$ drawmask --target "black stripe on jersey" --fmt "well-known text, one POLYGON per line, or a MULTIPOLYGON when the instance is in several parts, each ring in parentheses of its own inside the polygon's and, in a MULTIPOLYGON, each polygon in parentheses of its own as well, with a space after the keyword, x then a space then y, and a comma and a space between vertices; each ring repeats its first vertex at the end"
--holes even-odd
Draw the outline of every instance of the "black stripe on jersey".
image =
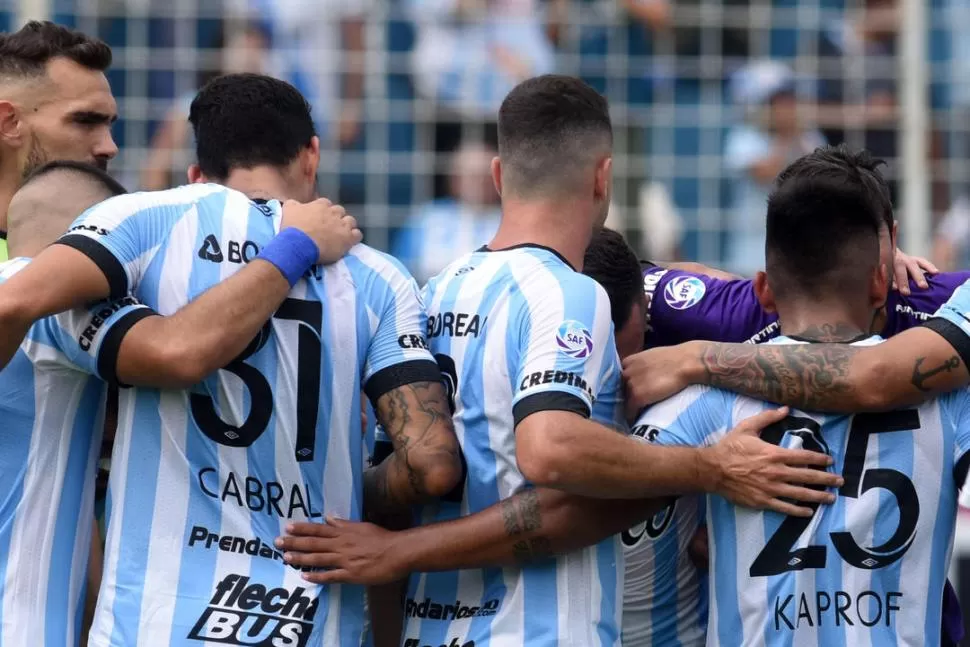
POLYGON ((443 382, 438 364, 431 360, 412 360, 384 368, 371 376, 364 387, 364 391, 375 407, 378 399, 385 394, 399 387, 418 382, 443 382))
POLYGON ((543 411, 566 411, 578 414, 585 418, 590 418, 590 409, 582 399, 575 395, 561 391, 547 391, 530 395, 517 402, 513 408, 513 418, 516 426, 529 415, 543 411))
POLYGON ((109 298, 115 299, 125 297, 128 292, 127 276, 121 262, 101 244, 91 238, 77 234, 68 234, 57 240, 57 244, 66 245, 84 254, 97 265, 104 275, 108 282, 110 290, 109 298))
POLYGON ((970 370, 970 337, 958 326, 947 320, 940 317, 934 317, 923 324, 922 326, 938 333, 951 345, 961 358, 965 366, 970 370))
POLYGON ((124 387, 129 386, 120 383, 117 374, 117 361, 122 341, 130 329, 138 322, 148 317, 157 316, 157 312, 147 307, 133 310, 119 318, 108 330, 101 344, 97 359, 97 368, 100 378, 109 384, 124 387))

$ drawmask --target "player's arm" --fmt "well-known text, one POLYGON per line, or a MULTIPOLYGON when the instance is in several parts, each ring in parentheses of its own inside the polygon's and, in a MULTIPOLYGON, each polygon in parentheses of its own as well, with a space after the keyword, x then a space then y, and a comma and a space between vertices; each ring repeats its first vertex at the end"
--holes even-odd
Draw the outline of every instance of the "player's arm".
POLYGON ((416 283, 399 264, 372 250, 363 249, 359 258, 373 268, 371 284, 362 286, 362 298, 380 319, 367 351, 364 391, 374 406, 375 414, 389 447, 375 450, 375 467, 368 469, 364 476, 364 513, 370 518, 386 521, 403 513, 409 517, 409 506, 427 502, 450 492, 463 477, 460 450, 454 430, 449 403, 438 365, 428 349, 426 338, 427 319, 416 283), (379 463, 378 452, 388 456, 379 463))
POLYGON ((295 282, 315 263, 336 261, 361 239, 354 219, 341 208, 324 200, 306 205, 288 202, 284 210, 281 234, 262 249, 258 257, 234 275, 208 290, 171 316, 158 316, 150 308, 134 308, 118 317, 117 309, 126 301, 96 306, 87 320, 67 313, 58 317, 66 329, 78 328, 77 338, 82 351, 96 354, 98 375, 109 382, 165 388, 184 388, 196 383, 230 362, 242 352, 281 303, 295 282), (84 334, 103 326, 104 332, 96 346, 84 334))
MULTIPOLYGON (((663 447, 647 445, 590 420, 594 398, 616 395, 608 391, 600 392, 606 373, 618 363, 613 341, 609 301, 604 290, 587 277, 576 274, 549 285, 534 281, 518 326, 520 344, 513 402, 517 464, 524 477, 536 486, 560 489, 577 495, 609 499, 637 499, 697 492, 723 491, 739 474, 731 463, 738 458, 720 444, 710 448, 663 447)), ((771 478, 798 483, 817 483, 818 471, 784 466, 828 464, 828 460, 810 452, 788 456, 775 447, 762 443, 751 448, 753 454, 764 458, 779 468, 757 476, 757 486, 766 492, 772 490, 771 478), (781 473, 796 470, 784 478, 781 473)), ((799 500, 816 501, 817 492, 800 488, 799 500)))
POLYGON ((949 315, 930 320, 926 325, 906 331, 876 346, 858 347, 836 344, 778 345, 724 344, 705 342, 690 342, 677 347, 654 349, 629 358, 623 363, 628 397, 638 406, 662 399, 692 383, 709 385, 738 392, 756 398, 811 410, 843 412, 877 411, 921 403, 935 395, 966 386, 970 381, 966 362, 970 357, 970 334, 949 315))
POLYGON ((668 262, 654 261, 653 264, 664 269, 681 271, 690 274, 706 276, 712 278, 722 280, 743 280, 743 277, 695 262, 668 262))
POLYGON ((347 582, 360 584, 377 585, 399 580, 412 572, 428 572, 483 568, 517 567, 584 548, 622 531, 650 517, 665 506, 669 500, 606 500, 585 498, 546 488, 536 488, 522 491, 482 511, 447 522, 425 525, 398 532, 390 531, 373 524, 328 519, 326 524, 298 523, 287 527, 288 535, 277 540, 277 547, 285 551, 284 559, 292 565, 325 568, 330 570, 306 573, 305 579, 317 583, 347 582))

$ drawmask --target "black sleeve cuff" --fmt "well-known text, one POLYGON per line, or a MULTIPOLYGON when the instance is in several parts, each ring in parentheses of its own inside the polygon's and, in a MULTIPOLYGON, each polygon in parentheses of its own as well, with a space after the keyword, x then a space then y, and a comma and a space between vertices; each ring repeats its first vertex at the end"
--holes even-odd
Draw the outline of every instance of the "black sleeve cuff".
POLYGON ((561 391, 546 391, 527 396, 515 404, 513 408, 514 425, 516 426, 524 419, 530 415, 542 411, 566 411, 575 413, 585 418, 589 418, 591 414, 590 409, 582 399, 575 395, 561 391))
POLYGON ((84 254, 96 264, 103 273, 109 284, 110 292, 109 298, 116 299, 128 295, 128 286, 127 275, 121 262, 106 248, 96 241, 88 237, 76 234, 67 234, 55 242, 70 247, 84 254))
POLYGON ((960 356, 965 366, 970 370, 970 337, 960 327, 945 319, 938 317, 934 317, 926 322, 922 326, 940 334, 954 349, 960 356))
POLYGON ((134 325, 145 318, 158 315, 155 311, 146 307, 130 311, 117 320, 107 332, 101 344, 97 359, 97 369, 101 379, 109 384, 124 387, 129 386, 120 383, 117 374, 117 362, 121 344, 125 336, 134 325))
POLYGON ((384 368, 373 375, 364 386, 365 393, 375 407, 378 399, 385 394, 399 387, 418 382, 441 382, 442 378, 439 367, 433 360, 413 360, 384 368))
POLYGON ((964 488, 968 472, 970 469, 970 452, 967 452, 960 458, 954 467, 954 477, 955 485, 958 491, 964 488))

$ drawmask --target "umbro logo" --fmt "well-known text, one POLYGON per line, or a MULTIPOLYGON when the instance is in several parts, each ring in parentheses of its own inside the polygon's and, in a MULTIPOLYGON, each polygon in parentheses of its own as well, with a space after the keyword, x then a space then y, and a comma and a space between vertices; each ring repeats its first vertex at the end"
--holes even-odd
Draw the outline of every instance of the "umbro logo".
POLYGON ((215 236, 210 234, 205 238, 201 247, 198 252, 199 258, 218 263, 222 263, 224 260, 224 256, 218 241, 215 236))

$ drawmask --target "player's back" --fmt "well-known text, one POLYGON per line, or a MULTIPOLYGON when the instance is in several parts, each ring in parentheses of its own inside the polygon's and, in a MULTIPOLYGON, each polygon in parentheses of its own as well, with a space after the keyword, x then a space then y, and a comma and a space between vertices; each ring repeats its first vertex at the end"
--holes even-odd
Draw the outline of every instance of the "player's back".
MULTIPOLYGON (((31 645, 65 647, 78 643, 93 519, 94 470, 103 424, 104 384, 75 363, 79 358, 68 349, 78 332, 87 329, 92 320, 100 322, 125 314, 117 308, 94 308, 87 320, 83 311, 66 313, 35 322, 10 363, 0 373, 0 437, 3 449, 0 458, 0 647, 31 645)), ((0 264, 0 284, 28 264, 27 259, 16 259, 0 264)), ((90 344, 101 343, 95 329, 86 341, 90 344)))
MULTIPOLYGON (((970 400, 966 392, 956 392, 911 409, 882 413, 831 415, 793 411, 789 417, 761 432, 764 440, 786 447, 800 447, 829 454, 835 462, 831 468, 846 480, 834 504, 819 506, 811 518, 798 518, 733 506, 720 496, 709 496, 708 509, 712 570, 708 645, 938 645, 942 599, 955 523, 957 484, 962 484, 968 461, 964 453, 970 448, 970 400)), ((693 387, 647 411, 637 423, 656 427, 656 443, 696 445, 714 443, 740 421, 765 409, 765 403, 707 388, 693 387)))
MULTIPOLYGON (((297 570, 285 565, 272 543, 290 521, 323 521, 324 515, 361 519, 363 454, 360 421, 360 393, 364 383, 372 396, 393 388, 409 357, 433 366, 421 336, 424 325, 415 284, 396 262, 375 250, 359 244, 340 262, 307 272, 242 356, 188 391, 122 390, 110 485, 111 495, 103 585, 91 645, 193 645, 200 641, 233 645, 355 644, 361 633, 363 614, 363 587, 308 585, 297 570)), ((255 258, 280 228, 280 203, 255 204, 239 193, 221 188, 188 190, 177 189, 168 204, 192 197, 179 208, 147 206, 168 228, 147 257, 137 257, 125 268, 136 294, 161 314, 169 315, 255 258)), ((165 201, 165 192, 131 197, 137 202, 165 201)))
MULTIPOLYGON (((438 504, 424 507, 422 519, 426 524, 475 513, 531 487, 516 462, 515 423, 543 407, 581 411, 591 403, 593 417, 607 424, 616 420, 619 384, 618 360, 612 338, 608 300, 599 285, 575 271, 551 249, 523 246, 503 251, 481 250, 457 260, 426 286, 424 299, 428 312, 428 342, 450 387, 456 432, 467 464, 467 476, 461 488, 438 504)), ((495 646, 613 645, 618 642, 619 591, 622 586, 622 554, 614 537, 596 546, 518 569, 511 568, 424 574, 413 577, 405 606, 405 646, 488 644, 495 646)))

